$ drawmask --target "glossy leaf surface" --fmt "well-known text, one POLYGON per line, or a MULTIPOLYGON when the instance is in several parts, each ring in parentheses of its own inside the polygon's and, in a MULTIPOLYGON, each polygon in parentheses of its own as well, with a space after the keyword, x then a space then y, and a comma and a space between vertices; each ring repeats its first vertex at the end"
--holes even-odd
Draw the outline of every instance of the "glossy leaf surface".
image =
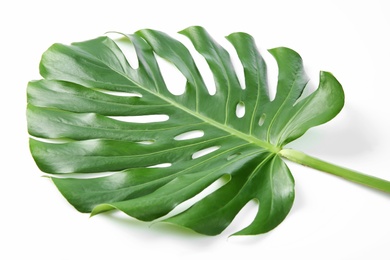
POLYGON ((292 206, 294 198, 294 179, 279 153, 284 145, 300 137, 310 128, 328 122, 342 109, 344 97, 340 83, 329 72, 321 72, 319 88, 305 98, 300 98, 308 80, 304 71, 301 57, 293 50, 282 47, 269 50, 278 63, 279 72, 276 97, 271 101, 268 92, 266 64, 257 49, 254 39, 246 33, 233 33, 226 38, 234 47, 244 70, 245 86, 241 86, 228 52, 201 27, 191 27, 179 32, 190 39, 195 48, 205 59, 214 78, 216 94, 210 94, 191 54, 181 42, 162 32, 146 29, 124 37, 134 46, 138 60, 138 68, 132 68, 115 40, 105 37, 68 45, 54 44, 43 54, 40 70, 43 79, 30 82, 28 86, 28 105, 27 114, 31 153, 42 172, 50 173, 55 184, 67 200, 79 211, 97 213, 117 209, 142 221, 151 221, 166 215, 178 205, 195 196, 220 179, 228 179, 223 185, 181 213, 163 220, 189 228, 203 234, 214 235, 221 233, 249 201, 256 200, 259 204, 258 212, 251 224, 235 234, 247 235, 264 233, 274 228, 284 220, 292 206), (157 55, 173 64, 186 80, 185 92, 181 95, 174 95, 168 90, 156 59, 157 55), (158 122, 127 122, 140 116, 159 118, 158 122), (180 138, 193 131, 200 133, 194 138, 180 138), (236 111, 239 104, 246 112, 238 118, 236 111), (108 173, 102 177, 98 173, 108 173))

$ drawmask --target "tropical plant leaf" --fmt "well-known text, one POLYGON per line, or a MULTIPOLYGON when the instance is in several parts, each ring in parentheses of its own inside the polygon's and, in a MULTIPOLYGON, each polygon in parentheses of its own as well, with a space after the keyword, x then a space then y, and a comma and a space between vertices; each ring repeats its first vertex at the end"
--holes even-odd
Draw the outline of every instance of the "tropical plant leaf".
MULTIPOLYGON (((163 220, 186 227, 203 234, 216 235, 223 231, 246 204, 253 199, 259 202, 258 212, 251 224, 235 234, 244 235, 264 233, 274 228, 283 221, 290 210, 294 199, 294 180, 282 157, 301 163, 316 159, 291 150, 284 150, 283 146, 304 134, 309 128, 325 123, 334 117, 343 107, 344 99, 342 87, 331 73, 321 71, 319 88, 305 98, 300 98, 308 80, 304 71, 301 57, 293 50, 281 47, 269 50, 277 62, 279 70, 276 96, 272 101, 268 94, 266 64, 257 49, 253 37, 244 33, 233 33, 226 38, 235 49, 244 69, 245 86, 241 86, 227 51, 220 45, 201 27, 191 27, 179 32, 189 38, 197 51, 205 58, 214 77, 216 93, 211 96, 190 53, 182 43, 162 32, 146 29, 123 37, 135 47, 139 68, 132 68, 114 39, 102 37, 69 45, 54 44, 43 54, 39 70, 44 79, 29 82, 27 117, 31 152, 39 168, 50 175, 61 193, 79 212, 90 212, 94 215, 108 210, 117 209, 144 222, 162 218, 181 203, 193 197, 218 180, 225 177, 226 183, 184 211, 163 220), (173 64, 186 78, 185 92, 181 95, 174 95, 167 88, 157 62, 156 55, 173 64), (165 115, 166 121, 144 123, 124 121, 128 116, 144 116, 165 115), (237 106, 245 107, 245 113, 241 118, 236 115, 237 106), (194 130, 199 134, 196 138, 181 138, 194 130), (95 173, 107 173, 104 177, 95 173)), ((331 173, 337 174, 338 168, 331 173)))

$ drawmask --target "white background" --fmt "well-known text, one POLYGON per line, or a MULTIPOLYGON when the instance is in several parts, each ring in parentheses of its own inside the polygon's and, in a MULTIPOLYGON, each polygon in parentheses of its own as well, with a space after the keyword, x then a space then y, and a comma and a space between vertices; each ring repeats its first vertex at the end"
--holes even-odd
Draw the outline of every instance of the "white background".
POLYGON ((246 207, 224 233, 215 237, 206 237, 160 224, 151 225, 126 218, 119 214, 104 214, 91 218, 74 210, 61 196, 49 179, 42 178, 29 153, 25 119, 26 85, 29 80, 39 78, 38 65, 42 53, 54 42, 68 43, 93 38, 112 30, 130 33, 143 28, 159 29, 174 35, 178 31, 191 25, 203 25, 223 46, 228 45, 223 37, 234 31, 244 31, 253 35, 269 65, 271 83, 275 84, 276 66, 265 49, 281 46, 290 47, 301 54, 311 80, 310 87, 317 86, 319 70, 331 71, 344 86, 346 97, 345 108, 336 119, 325 125, 312 129, 302 138, 290 146, 323 159, 390 180, 389 160, 390 128, 389 76, 390 72, 390 9, 388 1, 251 1, 245 0, 227 1, 115 1, 19 1, 1 1, 0 8, 1 123, 0 238, 0 259, 199 259, 223 258, 276 259, 330 259, 335 260, 390 259, 390 196, 289 162, 296 181, 296 201, 287 219, 278 227, 268 234, 250 237, 228 237, 232 232, 249 223, 255 207, 246 207))

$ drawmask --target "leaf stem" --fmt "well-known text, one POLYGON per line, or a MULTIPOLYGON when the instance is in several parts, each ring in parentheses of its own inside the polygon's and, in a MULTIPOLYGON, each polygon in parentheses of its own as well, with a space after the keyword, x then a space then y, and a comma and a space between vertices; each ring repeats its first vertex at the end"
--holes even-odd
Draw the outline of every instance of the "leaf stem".
POLYGON ((291 149, 283 149, 278 153, 283 157, 289 160, 312 168, 335 175, 356 183, 363 185, 385 192, 390 193, 390 182, 386 180, 371 176, 352 170, 329 163, 324 161, 317 158, 312 157, 302 152, 291 149))

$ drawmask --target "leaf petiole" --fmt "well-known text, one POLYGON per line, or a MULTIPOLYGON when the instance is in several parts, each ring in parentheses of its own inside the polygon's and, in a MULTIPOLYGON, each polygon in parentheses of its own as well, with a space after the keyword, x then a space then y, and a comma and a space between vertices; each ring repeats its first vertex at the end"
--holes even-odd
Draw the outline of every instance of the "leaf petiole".
POLYGON ((312 168, 335 175, 356 183, 367 186, 371 188, 379 190, 385 192, 390 193, 390 182, 386 180, 371 176, 352 170, 329 163, 314 157, 308 155, 302 152, 291 149, 283 149, 278 153, 283 157, 289 160, 312 168))

